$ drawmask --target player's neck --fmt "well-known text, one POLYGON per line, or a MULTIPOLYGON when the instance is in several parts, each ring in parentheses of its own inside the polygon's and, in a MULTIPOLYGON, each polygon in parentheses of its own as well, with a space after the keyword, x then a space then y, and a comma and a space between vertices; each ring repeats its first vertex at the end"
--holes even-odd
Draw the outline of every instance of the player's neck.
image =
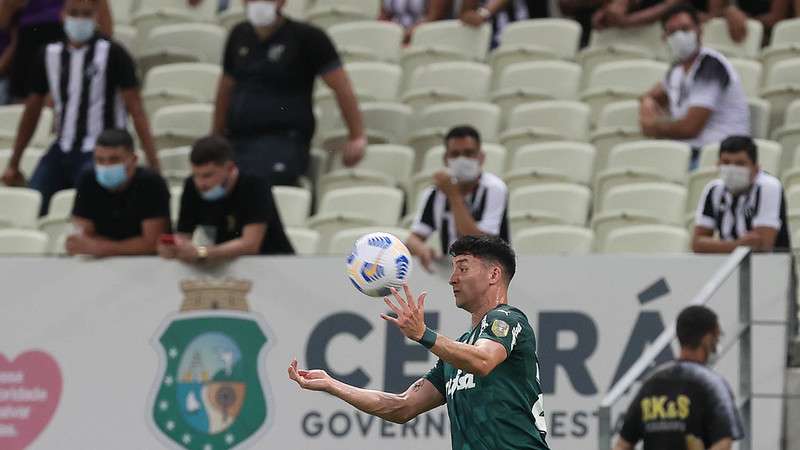
POLYGON ((492 295, 490 300, 483 302, 481 307, 477 310, 472 312, 472 326, 473 328, 478 325, 486 314, 500 305, 507 304, 507 292, 499 292, 496 296, 492 295))
POLYGON ((681 348, 679 359, 685 361, 689 361, 694 362, 705 365, 708 359, 706 352, 700 347, 695 349, 681 348))

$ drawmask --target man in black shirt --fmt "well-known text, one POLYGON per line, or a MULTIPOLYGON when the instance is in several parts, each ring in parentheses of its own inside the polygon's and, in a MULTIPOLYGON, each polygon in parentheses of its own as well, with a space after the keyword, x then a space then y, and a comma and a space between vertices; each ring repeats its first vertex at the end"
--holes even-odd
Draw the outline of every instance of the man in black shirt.
POLYGON ((722 377, 706 366, 711 356, 715 353, 721 332, 716 314, 706 307, 696 305, 685 308, 679 315, 677 321, 677 334, 681 347, 680 360, 661 365, 650 375, 629 407, 615 450, 632 450, 639 440, 644 440, 644 450, 730 450, 733 442, 744 437, 743 426, 735 405, 733 394, 728 384, 722 377))
POLYGON ((224 52, 223 72, 218 85, 212 134, 224 135, 232 141, 235 151, 235 161, 242 171, 266 178, 271 185, 286 184, 295 185, 308 168, 311 142, 315 129, 315 119, 312 109, 312 98, 315 78, 319 76, 333 90, 349 132, 349 138, 342 155, 344 164, 351 167, 363 157, 366 144, 361 115, 349 80, 333 44, 325 32, 311 25, 290 20, 279 14, 286 0, 246 0, 247 21, 239 24, 230 33, 224 52))
POLYGON ((99 134, 94 154, 95 167, 83 173, 77 184, 77 191, 72 214, 77 233, 67 237, 66 248, 69 254, 84 254, 99 257, 123 255, 143 255, 155 253, 158 237, 170 229, 169 192, 166 183, 159 175, 136 165, 137 159, 133 149, 133 139, 127 131, 111 129, 99 134))
POLYGON ((179 259, 185 262, 200 262, 210 259, 232 258, 244 255, 271 254, 293 254, 293 249, 285 233, 272 196, 270 186, 261 178, 239 172, 233 160, 233 152, 229 143, 223 137, 211 136, 200 139, 194 144, 190 156, 193 175, 186 180, 182 196, 177 231, 174 242, 161 242, 158 247, 159 254, 166 259, 179 259), (192 241, 192 235, 199 227, 214 244, 209 246, 195 245, 192 241))

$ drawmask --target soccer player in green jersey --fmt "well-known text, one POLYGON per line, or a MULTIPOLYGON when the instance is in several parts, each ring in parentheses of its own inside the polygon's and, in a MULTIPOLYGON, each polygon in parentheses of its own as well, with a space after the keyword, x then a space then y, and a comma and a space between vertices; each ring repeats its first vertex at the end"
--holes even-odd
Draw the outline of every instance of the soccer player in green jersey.
POLYGON ((432 370, 400 395, 363 389, 348 385, 332 378, 323 370, 299 370, 295 359, 289 366, 289 377, 305 389, 326 392, 343 400, 362 411, 392 422, 404 423, 433 408, 447 403, 453 450, 547 450, 545 421, 534 333, 524 313, 508 304, 508 287, 516 268, 514 252, 507 243, 497 236, 462 236, 451 245, 450 254, 453 258, 453 271, 450 280, 457 306, 471 314, 471 328, 455 341, 426 328, 424 321, 425 292, 416 298, 408 287, 404 285, 404 296, 393 290, 394 301, 384 299, 394 316, 382 315, 383 319, 395 324, 405 336, 422 344, 440 358, 432 370))

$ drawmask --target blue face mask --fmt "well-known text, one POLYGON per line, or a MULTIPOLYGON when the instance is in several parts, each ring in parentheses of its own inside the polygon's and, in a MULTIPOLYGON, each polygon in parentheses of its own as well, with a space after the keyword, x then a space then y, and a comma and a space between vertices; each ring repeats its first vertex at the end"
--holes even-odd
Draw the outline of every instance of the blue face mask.
POLYGON ((224 186, 224 182, 220 184, 207 191, 199 193, 202 198, 207 201, 217 201, 221 199, 226 196, 226 189, 222 186, 224 186))
POLYGON ((95 168, 96 181, 103 187, 109 190, 115 190, 125 183, 127 180, 126 166, 122 163, 109 165, 96 165, 95 168))
POLYGON ((96 24, 94 19, 73 17, 67 16, 64 21, 63 27, 66 35, 73 42, 81 44, 87 42, 95 34, 96 24))

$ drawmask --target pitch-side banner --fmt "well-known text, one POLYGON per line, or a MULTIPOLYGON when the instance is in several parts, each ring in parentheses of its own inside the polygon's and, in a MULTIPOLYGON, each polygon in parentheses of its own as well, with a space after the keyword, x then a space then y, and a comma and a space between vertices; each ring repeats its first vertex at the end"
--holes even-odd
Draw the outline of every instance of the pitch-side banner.
MULTIPOLYGON (((324 368, 335 377, 365 388, 401 392, 436 363, 433 355, 405 338, 378 316, 387 309, 381 302, 357 293, 345 278, 343 258, 246 258, 230 264, 204 270, 151 258, 101 260, 0 258, 0 449, 181 449, 218 450, 234 448, 348 450, 449 450, 447 410, 442 407, 401 426, 366 415, 327 394, 303 392, 286 378, 286 369, 293 356, 305 367, 324 368), (217 286, 203 279, 232 279, 217 286)), ((602 396, 722 264, 724 257, 521 257, 509 301, 526 312, 536 332, 550 443, 552 449, 593 450, 597 447, 596 409, 602 396)), ((791 266, 787 256, 772 255, 753 258, 753 311, 757 320, 770 323, 755 326, 753 369, 757 394, 783 394, 786 322, 791 266)), ((415 269, 410 280, 414 292, 428 291, 426 323, 455 338, 470 327, 469 315, 455 307, 448 281, 449 267, 442 265, 434 275, 415 269)), ((781 400, 760 397, 754 402, 754 449, 779 449, 782 419, 781 400)), ((734 274, 711 301, 729 337, 736 329, 738 276, 734 274)), ((736 390, 738 385, 738 359, 736 347, 716 366, 736 390)), ((678 356, 675 346, 660 355, 660 362, 678 356)))

